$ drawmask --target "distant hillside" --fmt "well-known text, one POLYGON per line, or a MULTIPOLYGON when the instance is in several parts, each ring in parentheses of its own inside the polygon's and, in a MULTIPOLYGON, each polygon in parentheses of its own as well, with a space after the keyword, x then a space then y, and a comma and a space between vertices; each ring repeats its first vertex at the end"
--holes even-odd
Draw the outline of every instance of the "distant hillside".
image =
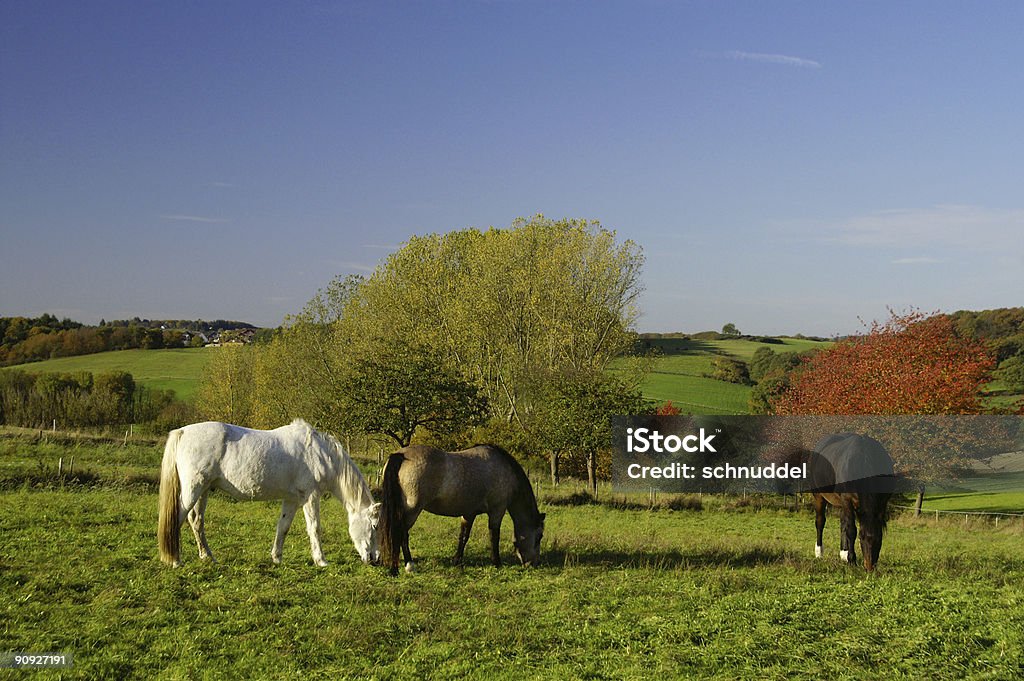
MULTIPOLYGON (((771 350, 786 372, 785 361, 798 361, 790 355, 780 355, 826 347, 836 340, 817 337, 773 337, 742 335, 731 325, 726 325, 726 333, 711 331, 692 333, 640 333, 635 346, 638 354, 653 352, 659 357, 654 362, 654 369, 642 388, 647 397, 660 401, 671 400, 674 404, 694 413, 746 413, 752 389, 743 379, 743 371, 748 371, 753 382, 761 381, 765 360, 771 362, 771 355, 765 351, 754 357, 760 348, 771 350), (728 358, 745 362, 747 366, 729 365, 728 358), (722 380, 731 370, 733 382, 722 380)), ((984 391, 984 402, 988 408, 1016 408, 1024 391, 1024 307, 976 311, 960 311, 946 315, 954 321, 957 333, 965 337, 982 341, 989 347, 998 367, 984 391)), ((768 364, 769 371, 779 369, 768 364)))
MULTIPOLYGON (((684 413, 703 414, 749 414, 748 402, 753 387, 749 384, 732 382, 715 378, 722 360, 736 360, 748 365, 760 348, 767 348, 776 353, 797 353, 828 346, 832 342, 790 337, 755 340, 748 335, 723 339, 699 339, 686 334, 641 334, 637 349, 642 352, 654 351, 651 370, 640 387, 644 396, 659 403, 671 402, 684 413)), ((612 366, 612 371, 617 371, 624 365, 620 362, 612 366)))
POLYGON ((245 322, 218 320, 211 322, 200 320, 160 320, 138 319, 103 322, 97 326, 89 326, 67 319, 59 320, 52 315, 45 314, 38 318, 16 317, 0 317, 0 366, 9 366, 63 357, 71 357, 118 350, 196 347, 215 342, 223 335, 231 334, 243 342, 250 342, 258 332, 257 328, 245 322))
POLYGON ((759 348, 767 347, 777 352, 801 352, 808 349, 826 346, 834 341, 827 339, 801 336, 793 337, 773 337, 742 335, 730 337, 714 332, 703 332, 696 334, 665 334, 647 333, 639 334, 636 348, 639 352, 654 351, 662 355, 697 354, 701 353, 734 355, 741 359, 750 360, 759 348))
POLYGON ((32 373, 65 373, 88 372, 96 374, 114 371, 124 371, 130 373, 138 384, 151 388, 174 390, 178 398, 187 401, 194 396, 199 380, 208 361, 217 348, 176 348, 178 349, 113 351, 80 356, 54 359, 0 369, 4 371, 24 371, 32 373))
POLYGON ((799 334, 787 336, 773 336, 742 334, 738 332, 730 334, 713 331, 702 331, 697 333, 674 332, 643 332, 637 334, 638 340, 642 342, 656 343, 660 342, 667 343, 676 340, 745 340, 769 344, 782 344, 787 340, 804 340, 818 342, 829 342, 837 339, 799 334))

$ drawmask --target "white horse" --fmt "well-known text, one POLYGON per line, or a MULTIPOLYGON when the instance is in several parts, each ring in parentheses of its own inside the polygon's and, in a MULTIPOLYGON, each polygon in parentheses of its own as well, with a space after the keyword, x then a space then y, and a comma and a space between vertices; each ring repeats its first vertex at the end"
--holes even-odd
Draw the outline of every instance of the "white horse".
POLYGON ((284 538, 300 505, 304 511, 314 564, 322 567, 327 565, 320 545, 319 497, 327 491, 344 503, 348 516, 350 536, 363 562, 377 562, 379 554, 378 524, 380 504, 374 503, 369 486, 344 448, 335 438, 315 430, 300 418, 288 425, 266 432, 218 422, 192 424, 170 432, 165 448, 160 481, 158 543, 161 559, 167 564, 180 565, 180 530, 187 517, 195 536, 201 559, 213 559, 205 537, 204 516, 209 489, 217 487, 239 500, 283 500, 271 557, 274 563, 280 562, 284 538))

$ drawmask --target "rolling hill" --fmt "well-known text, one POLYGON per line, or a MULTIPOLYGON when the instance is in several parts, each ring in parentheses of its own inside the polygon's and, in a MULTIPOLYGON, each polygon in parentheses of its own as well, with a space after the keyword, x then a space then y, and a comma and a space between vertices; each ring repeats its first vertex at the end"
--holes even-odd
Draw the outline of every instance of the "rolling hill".
POLYGON ((645 397, 660 402, 670 401, 685 413, 702 414, 746 414, 751 387, 708 378, 712 372, 714 359, 724 356, 749 362, 758 348, 767 347, 778 353, 789 352, 800 352, 817 347, 826 347, 831 343, 797 338, 780 338, 779 342, 767 343, 743 338, 719 340, 700 340, 689 338, 662 338, 649 341, 658 355, 654 361, 651 373, 644 380, 641 389, 645 397))
POLYGON ((179 348, 177 349, 145 350, 138 349, 107 352, 48 360, 9 367, 0 370, 18 370, 35 373, 57 373, 125 371, 132 374, 138 384, 151 388, 174 390, 178 397, 185 400, 192 399, 203 370, 212 354, 218 348, 179 348))

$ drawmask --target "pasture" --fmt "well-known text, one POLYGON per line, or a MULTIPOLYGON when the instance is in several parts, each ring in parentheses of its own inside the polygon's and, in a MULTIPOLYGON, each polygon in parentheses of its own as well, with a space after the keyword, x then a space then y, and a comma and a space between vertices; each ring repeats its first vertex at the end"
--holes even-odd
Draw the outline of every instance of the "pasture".
POLYGON ((688 374, 676 373, 668 360, 676 358, 665 358, 657 360, 655 369, 646 377, 641 386, 642 396, 660 403, 670 401, 684 413, 695 414, 721 414, 738 415, 748 413, 748 403, 751 387, 688 374))
MULTIPOLYGON (((1024 524, 893 519, 874 575, 838 562, 838 522, 831 515, 825 536, 826 558, 814 560, 812 510, 757 509, 738 500, 688 511, 646 510, 563 504, 571 489, 539 488, 541 510, 548 512, 541 566, 491 568, 484 524, 479 522, 467 548, 465 568, 451 567, 459 521, 423 514, 412 531, 418 572, 389 578, 383 568, 362 565, 347 536, 344 509, 332 499, 322 505, 326 569, 313 566, 302 527, 293 527, 278 567, 269 560, 278 503, 236 502, 214 493, 207 510, 207 536, 220 564, 201 563, 188 531, 182 533, 184 567, 175 570, 159 563, 155 543, 159 446, 73 445, 7 437, 0 440, 0 651, 63 651, 75 654, 74 677, 231 678, 401 678, 434 677, 818 679, 871 678, 1019 678, 1024 672, 1024 524), (53 457, 76 449, 76 481, 55 479, 53 457)), ((505 562, 511 563, 510 521, 506 518, 501 539, 505 562)))
POLYGON ((1024 452, 1011 452, 975 462, 973 470, 962 472, 958 478, 941 484, 927 486, 924 510, 937 510, 941 512, 954 512, 958 511, 1015 514, 1024 514, 1024 452))
POLYGON ((173 349, 149 350, 136 349, 106 352, 80 356, 59 358, 15 366, 10 368, 35 373, 72 373, 82 371, 95 373, 115 371, 124 371, 131 373, 136 383, 150 388, 174 390, 179 399, 190 400, 194 394, 203 371, 211 356, 219 348, 177 348, 173 349))
POLYGON ((641 387, 644 396, 660 403, 670 401, 684 413, 701 414, 747 414, 751 387, 708 378, 714 369, 713 362, 718 357, 729 357, 749 362, 758 348, 767 347, 777 353, 788 352, 799 352, 816 347, 826 347, 828 343, 796 338, 783 338, 781 343, 770 344, 746 339, 714 340, 699 340, 688 338, 663 338, 650 340, 658 354, 653 361, 650 373, 645 378, 641 387))

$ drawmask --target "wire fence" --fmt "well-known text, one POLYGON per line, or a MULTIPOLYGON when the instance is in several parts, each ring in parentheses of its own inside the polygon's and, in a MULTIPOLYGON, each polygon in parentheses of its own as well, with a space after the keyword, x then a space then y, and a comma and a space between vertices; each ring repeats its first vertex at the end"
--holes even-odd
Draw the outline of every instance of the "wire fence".
MULTIPOLYGON (((920 516, 933 515, 936 520, 940 518, 940 514, 959 516, 963 516, 966 523, 971 516, 982 516, 986 518, 993 519, 998 526, 999 518, 1016 518, 1024 520, 1024 513, 993 512, 977 511, 964 511, 929 509, 925 509, 921 508, 920 516)), ((910 511, 917 511, 916 507, 911 506, 893 505, 893 507, 910 511)))

